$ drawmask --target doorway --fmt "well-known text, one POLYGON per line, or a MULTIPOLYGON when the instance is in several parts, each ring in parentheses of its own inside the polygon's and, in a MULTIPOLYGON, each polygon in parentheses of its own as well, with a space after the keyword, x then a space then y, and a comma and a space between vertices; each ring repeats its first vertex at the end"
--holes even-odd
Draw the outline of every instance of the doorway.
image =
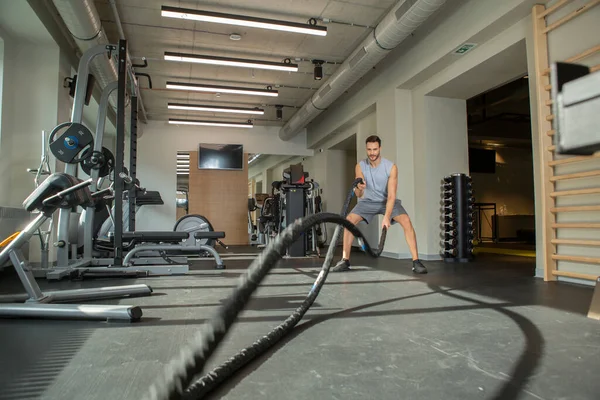
POLYGON ((468 99, 467 104, 469 171, 472 181, 475 199, 474 216, 474 243, 476 252, 496 253, 535 257, 535 209, 533 159, 528 76, 524 75, 507 83, 468 99))

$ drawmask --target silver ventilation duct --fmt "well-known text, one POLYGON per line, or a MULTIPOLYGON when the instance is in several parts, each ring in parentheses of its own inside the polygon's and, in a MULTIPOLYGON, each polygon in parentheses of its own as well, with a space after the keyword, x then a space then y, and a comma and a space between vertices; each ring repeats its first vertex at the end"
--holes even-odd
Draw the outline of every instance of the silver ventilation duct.
POLYGON ((387 55, 389 51, 397 46, 445 3, 447 0, 401 0, 383 19, 368 37, 358 46, 338 69, 280 130, 279 135, 280 139, 287 141, 294 137, 343 93, 362 77, 387 55))
MULTIPOLYGON (((90 48, 100 44, 110 44, 102 26, 101 21, 93 0, 53 0, 53 3, 74 40, 82 53, 90 48)), ((91 72, 99 83, 101 89, 104 89, 109 83, 118 80, 118 70, 113 58, 109 59, 107 55, 95 57, 90 66, 91 72)), ((109 98, 109 103, 116 111, 117 101, 116 92, 109 98)), ((129 131, 129 124, 126 123, 126 131, 129 131)), ((143 105, 140 103, 143 112, 143 105)))
MULTIPOLYGON (((90 48, 100 44, 110 44, 103 29, 100 20, 97 10, 92 0, 52 0, 55 6, 66 26, 76 43, 82 53, 90 48)), ((97 56, 92 62, 90 66, 91 71, 100 85, 102 89, 109 83, 118 80, 118 71, 114 63, 109 60, 107 56, 97 56)), ((116 107, 115 98, 113 95, 110 102, 112 106, 116 107)))

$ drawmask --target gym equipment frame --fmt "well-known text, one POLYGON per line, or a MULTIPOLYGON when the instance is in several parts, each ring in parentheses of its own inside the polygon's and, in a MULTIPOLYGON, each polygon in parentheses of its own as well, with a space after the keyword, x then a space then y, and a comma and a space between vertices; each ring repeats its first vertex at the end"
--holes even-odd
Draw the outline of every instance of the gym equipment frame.
POLYGON ((35 234, 38 229, 51 217, 57 209, 68 209, 92 198, 88 186, 92 183, 92 179, 83 181, 63 173, 54 173, 43 182, 24 202, 24 207, 30 212, 38 210, 39 214, 24 230, 18 233, 14 239, 4 241, 9 242, 0 254, 0 264, 3 264, 10 259, 27 294, 0 296, 0 302, 8 302, 12 304, 0 304, 0 317, 28 317, 70 319, 115 320, 138 321, 143 314, 139 306, 114 305, 51 304, 56 302, 112 298, 139 295, 150 295, 153 289, 144 284, 108 287, 43 292, 38 285, 28 262, 23 255, 21 249, 35 234), (74 195, 79 191, 84 191, 84 195, 74 195))

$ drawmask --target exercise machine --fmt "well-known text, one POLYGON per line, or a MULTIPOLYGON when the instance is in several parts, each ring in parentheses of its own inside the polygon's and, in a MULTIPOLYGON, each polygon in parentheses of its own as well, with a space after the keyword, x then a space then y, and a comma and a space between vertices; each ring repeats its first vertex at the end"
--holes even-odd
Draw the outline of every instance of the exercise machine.
POLYGON ((0 304, 0 317, 32 317, 70 319, 121 320, 134 321, 141 319, 142 311, 139 306, 114 305, 52 304, 56 302, 62 302, 110 298, 139 295, 151 295, 152 289, 145 284, 56 291, 42 291, 33 276, 32 269, 22 252, 21 248, 30 240, 45 222, 51 218, 57 209, 68 210, 74 207, 93 204, 94 200, 89 188, 92 183, 92 178, 84 181, 64 173, 54 173, 41 183, 22 204, 28 212, 38 211, 38 215, 23 231, 19 232, 2 242, 5 246, 0 255, 0 264, 3 264, 10 259, 26 292, 24 295, 8 296, 0 296, 0 302, 11 302, 11 304, 0 304))
POLYGON ((135 231, 135 200, 138 187, 134 184, 135 178, 137 143, 137 97, 130 97, 132 108, 131 116, 130 171, 133 176, 124 173, 125 123, 125 87, 127 78, 125 69, 126 41, 121 39, 117 47, 113 45, 92 47, 85 52, 80 61, 75 89, 73 112, 71 122, 58 125, 50 135, 50 149, 55 157, 66 164, 65 173, 75 175, 78 163, 90 176, 92 193, 97 190, 98 179, 107 175, 113 177, 112 188, 114 204, 109 216, 114 228, 107 238, 111 253, 109 258, 93 258, 94 242, 94 209, 87 208, 84 221, 83 256, 78 258, 78 245, 70 240, 70 225, 71 210, 60 209, 57 236, 57 266, 41 272, 49 279, 60 279, 66 276, 138 276, 184 274, 190 270, 186 259, 177 261, 165 258, 160 252, 169 251, 184 251, 190 253, 201 254, 206 251, 211 252, 217 261, 217 268, 225 268, 216 250, 201 245, 191 246, 181 243, 191 237, 197 240, 224 238, 224 232, 141 232, 135 231), (85 92, 88 78, 89 64, 95 57, 116 50, 118 54, 115 58, 118 62, 118 81, 107 84, 102 93, 96 129, 96 137, 81 123, 85 92), (109 96, 117 89, 117 130, 116 153, 113 159, 102 145, 109 96), (57 131, 68 126, 66 131, 59 136, 57 131), (149 252, 158 257, 141 257, 149 252))
MULTIPOLYGON (((283 194, 284 202, 280 209, 281 210, 285 209, 285 226, 290 225, 300 218, 304 218, 315 213, 315 199, 320 208, 320 188, 317 182, 307 180, 309 173, 304 171, 302 164, 296 164, 283 171, 283 176, 284 180, 280 187, 283 194)), ((320 225, 312 227, 308 230, 289 247, 287 251, 287 256, 292 258, 297 257, 305 257, 309 255, 315 255, 320 256, 320 249, 318 243, 318 232, 322 232, 320 225)))

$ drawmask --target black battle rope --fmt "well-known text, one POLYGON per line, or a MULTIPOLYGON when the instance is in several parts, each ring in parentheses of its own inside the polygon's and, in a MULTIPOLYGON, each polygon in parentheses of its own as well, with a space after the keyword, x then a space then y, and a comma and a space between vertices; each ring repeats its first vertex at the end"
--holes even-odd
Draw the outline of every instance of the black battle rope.
POLYGON ((217 314, 198 332, 190 344, 180 352, 179 356, 174 358, 166 368, 164 376, 158 379, 150 389, 147 399, 196 399, 201 398, 242 367, 275 344, 297 324, 316 299, 328 275, 336 245, 330 245, 320 273, 303 303, 282 323, 249 347, 242 350, 225 362, 192 384, 192 380, 202 372, 207 361, 227 334, 239 314, 245 307, 251 295, 270 270, 283 256, 287 248, 312 226, 328 222, 337 224, 331 243, 336 243, 343 227, 349 230, 355 237, 360 238, 363 250, 372 257, 378 257, 382 251, 387 231, 383 230, 378 249, 374 251, 359 229, 345 218, 355 187, 361 180, 357 178, 348 194, 341 215, 330 213, 321 213, 298 219, 279 234, 253 262, 240 280, 232 295, 228 298, 217 314))

